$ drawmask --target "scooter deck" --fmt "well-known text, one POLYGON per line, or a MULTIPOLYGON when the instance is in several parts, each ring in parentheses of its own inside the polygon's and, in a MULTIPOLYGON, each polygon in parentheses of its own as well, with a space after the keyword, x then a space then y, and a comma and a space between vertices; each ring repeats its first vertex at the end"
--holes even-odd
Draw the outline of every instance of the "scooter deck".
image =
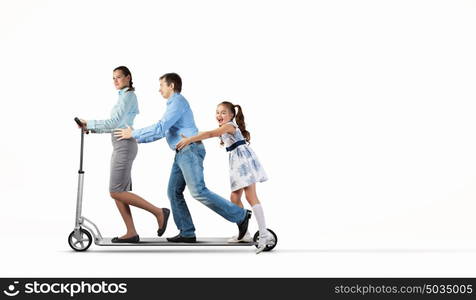
POLYGON ((181 243, 169 242, 164 238, 147 238, 140 238, 140 241, 137 243, 112 243, 111 240, 113 238, 104 238, 98 241, 95 241, 95 244, 101 246, 253 246, 257 244, 254 242, 241 242, 237 243, 227 242, 228 238, 212 238, 214 237, 206 238, 197 238, 197 241, 194 243, 181 243))

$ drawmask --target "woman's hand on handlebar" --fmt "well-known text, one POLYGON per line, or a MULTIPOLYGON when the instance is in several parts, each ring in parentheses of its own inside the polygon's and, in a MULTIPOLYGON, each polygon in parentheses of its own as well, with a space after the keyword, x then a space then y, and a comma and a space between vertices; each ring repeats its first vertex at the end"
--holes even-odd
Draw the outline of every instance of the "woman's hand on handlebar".
POLYGON ((87 121, 83 120, 84 119, 79 119, 82 125, 81 127, 79 124, 77 124, 78 128, 82 128, 85 129, 87 125, 87 121))
POLYGON ((80 127, 85 133, 89 133, 89 130, 87 128, 87 121, 83 119, 79 119, 82 125, 81 127, 79 124, 77 124, 79 129, 80 127))

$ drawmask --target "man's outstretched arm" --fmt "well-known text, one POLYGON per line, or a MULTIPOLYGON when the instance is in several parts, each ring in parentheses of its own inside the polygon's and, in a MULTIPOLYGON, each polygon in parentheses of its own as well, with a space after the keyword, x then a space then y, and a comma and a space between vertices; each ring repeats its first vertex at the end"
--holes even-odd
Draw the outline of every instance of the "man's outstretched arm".
POLYGON ((140 143, 146 143, 155 141, 164 137, 167 130, 175 124, 179 119, 182 115, 186 107, 184 101, 179 98, 171 102, 167 107, 167 109, 160 121, 155 124, 136 130, 132 130, 131 128, 123 129, 116 129, 114 135, 114 136, 119 138, 119 140, 126 139, 133 137, 140 143))

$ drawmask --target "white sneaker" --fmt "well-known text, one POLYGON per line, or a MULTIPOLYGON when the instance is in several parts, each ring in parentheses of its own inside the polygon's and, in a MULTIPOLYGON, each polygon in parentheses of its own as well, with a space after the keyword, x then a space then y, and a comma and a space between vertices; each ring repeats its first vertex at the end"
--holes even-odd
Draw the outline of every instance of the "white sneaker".
POLYGON ((253 241, 253 239, 248 231, 247 231, 243 238, 240 240, 236 239, 239 237, 237 235, 232 237, 233 238, 228 239, 227 242, 232 243, 241 243, 239 242, 245 243, 249 243, 253 241))
POLYGON ((256 252, 256 254, 258 254, 264 251, 268 245, 271 246, 275 244, 275 240, 273 235, 268 231, 267 230, 267 234, 264 236, 260 236, 258 242, 258 246, 256 252))

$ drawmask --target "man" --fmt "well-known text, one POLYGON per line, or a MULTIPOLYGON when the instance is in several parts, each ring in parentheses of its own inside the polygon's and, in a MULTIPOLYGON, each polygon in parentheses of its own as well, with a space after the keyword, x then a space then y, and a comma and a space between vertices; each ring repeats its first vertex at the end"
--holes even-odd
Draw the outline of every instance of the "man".
POLYGON ((180 150, 176 150, 176 144, 181 140, 182 136, 193 136, 197 134, 198 130, 195 124, 193 114, 188 102, 181 94, 182 81, 179 75, 174 73, 168 73, 160 77, 160 93, 167 101, 167 109, 161 120, 155 124, 141 129, 133 130, 131 128, 115 130, 115 136, 121 139, 134 138, 140 143, 152 142, 165 137, 171 149, 176 152, 168 185, 168 196, 170 201, 175 224, 180 231, 178 235, 167 240, 171 242, 181 242, 192 243, 196 242, 195 229, 191 216, 184 198, 183 191, 187 185, 192 197, 199 201, 229 221, 237 223, 239 230, 238 240, 242 239, 247 231, 248 222, 252 212, 242 208, 212 192, 205 186, 203 170, 203 162, 206 152, 202 142, 193 143, 180 150))

